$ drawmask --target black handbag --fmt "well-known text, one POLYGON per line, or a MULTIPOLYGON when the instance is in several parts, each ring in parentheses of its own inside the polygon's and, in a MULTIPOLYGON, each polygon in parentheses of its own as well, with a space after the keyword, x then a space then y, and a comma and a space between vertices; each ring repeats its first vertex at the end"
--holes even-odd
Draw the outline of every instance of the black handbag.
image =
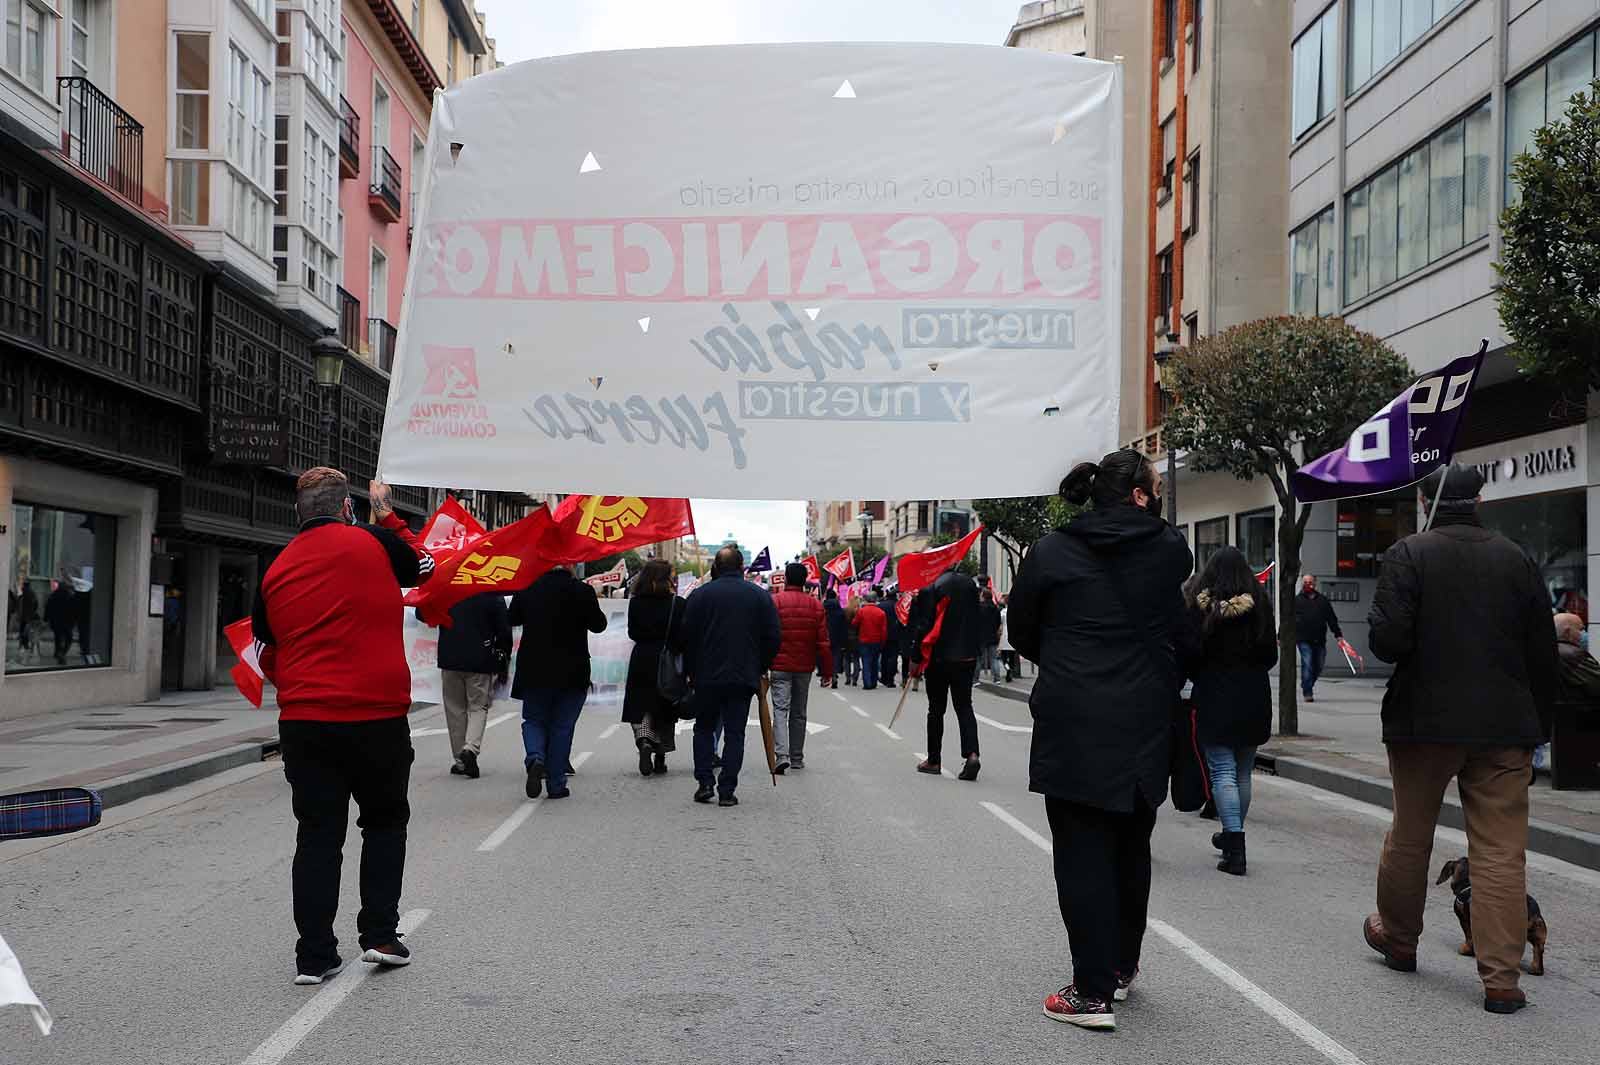
POLYGON ((658 656, 656 685, 659 695, 672 706, 680 720, 693 719, 693 689, 684 675, 681 655, 674 653, 671 644, 672 626, 676 603, 675 595, 670 602, 667 630, 667 638, 658 656))

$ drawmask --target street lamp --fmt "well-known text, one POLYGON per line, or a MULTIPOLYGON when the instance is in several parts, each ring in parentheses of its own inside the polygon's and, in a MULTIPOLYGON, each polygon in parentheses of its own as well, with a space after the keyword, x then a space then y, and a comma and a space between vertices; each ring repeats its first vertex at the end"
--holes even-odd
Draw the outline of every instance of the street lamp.
POLYGON ((872 519, 870 512, 863 510, 856 516, 862 527, 862 564, 865 565, 868 555, 868 548, 872 519))
POLYGON ((1177 525, 1176 447, 1164 423, 1176 400, 1176 383, 1171 360, 1179 349, 1180 335, 1170 331, 1157 341, 1154 354, 1156 380, 1164 402, 1164 413, 1162 435, 1167 444, 1167 517, 1170 524, 1177 525))
POLYGON ((321 399, 321 416, 320 420, 322 452, 332 462, 332 436, 335 424, 334 409, 337 389, 341 382, 346 356, 345 346, 337 337, 335 328, 325 328, 322 335, 310 345, 310 350, 314 360, 315 379, 321 399))

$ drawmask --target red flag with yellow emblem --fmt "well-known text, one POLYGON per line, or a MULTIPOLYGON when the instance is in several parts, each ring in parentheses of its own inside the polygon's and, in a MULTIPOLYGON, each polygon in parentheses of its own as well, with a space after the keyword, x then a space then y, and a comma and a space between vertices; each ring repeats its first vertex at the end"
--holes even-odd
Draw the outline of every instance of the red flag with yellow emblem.
POLYGON ((417 606, 421 620, 431 625, 450 625, 449 608, 486 590, 509 595, 524 588, 563 559, 552 557, 549 549, 555 538, 556 528, 549 509, 541 507, 525 517, 475 540, 437 562, 433 576, 418 589, 421 593, 417 606))
POLYGON ((695 530, 689 500, 684 498, 618 497, 590 495, 567 497, 556 509, 553 516, 554 527, 546 544, 549 560, 554 563, 575 563, 595 560, 626 550, 694 534, 695 530))

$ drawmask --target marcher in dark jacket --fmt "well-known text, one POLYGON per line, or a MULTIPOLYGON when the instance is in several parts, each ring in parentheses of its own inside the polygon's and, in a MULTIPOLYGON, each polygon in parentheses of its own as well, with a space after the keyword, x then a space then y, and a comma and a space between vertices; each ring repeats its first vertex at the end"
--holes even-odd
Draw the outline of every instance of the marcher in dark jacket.
POLYGON ((1278 658, 1277 635, 1268 595, 1240 550, 1226 546, 1213 554, 1194 586, 1178 642, 1186 674, 1192 678, 1198 737, 1208 765, 1212 793, 1223 831, 1213 836, 1213 842, 1224 854, 1218 870, 1244 876, 1247 870, 1244 825, 1250 807, 1252 775, 1257 747, 1271 736, 1271 694, 1268 673, 1278 658))
POLYGON ((659 694, 658 677, 660 655, 670 640, 672 627, 682 624, 686 609, 686 601, 672 593, 673 572, 671 565, 663 559, 653 559, 644 566, 628 610, 628 636, 635 643, 630 658, 624 700, 622 720, 632 726, 639 753, 639 769, 643 777, 667 772, 665 755, 675 749, 676 708, 659 694))
POLYGON ((715 791, 721 806, 737 806, 735 791, 742 762, 751 698, 755 695, 762 675, 769 669, 781 646, 780 622, 770 593, 744 579, 742 552, 730 545, 721 549, 716 556, 715 577, 688 598, 683 628, 676 640, 684 655, 685 674, 693 686, 696 711, 694 742, 697 802, 710 802, 715 791), (723 748, 720 776, 713 779, 713 731, 719 721, 723 727, 723 748))
POLYGON ((1302 576, 1302 591, 1295 597, 1295 626, 1302 694, 1307 702, 1314 702, 1314 685, 1322 674, 1326 658, 1326 641, 1330 628, 1336 639, 1343 640, 1343 633, 1331 602, 1316 589, 1316 577, 1308 573, 1302 576))
POLYGON ((785 568, 785 589, 772 597, 780 621, 781 647, 771 666, 771 696, 777 773, 803 768, 810 679, 814 672, 819 672, 825 687, 833 681, 833 656, 823 606, 815 597, 805 592, 806 569, 801 563, 791 563, 785 568))
POLYGON ((827 591, 823 591, 823 605, 833 661, 831 688, 837 689, 839 680, 846 670, 847 644, 850 630, 849 621, 837 595, 827 591))
POLYGON ((590 686, 590 659, 587 634, 603 632, 608 624, 593 587, 575 577, 568 566, 550 570, 514 596, 510 608, 511 624, 523 626, 512 695, 523 701, 523 736, 525 749, 526 795, 537 798, 548 774, 549 798, 556 799, 568 796, 567 770, 574 731, 590 686))
POLYGON ((64 574, 57 586, 49 595, 45 603, 44 617, 53 634, 55 655, 58 664, 65 665, 71 647, 73 630, 79 616, 74 601, 75 593, 70 579, 64 574))
POLYGON ((1582 618, 1575 614, 1563 613, 1554 616, 1561 684, 1556 701, 1591 704, 1600 701, 1600 663, 1582 646, 1583 624, 1582 618))
POLYGON ((947 700, 953 705, 957 719, 963 765, 958 779, 975 781, 981 768, 979 743, 972 705, 972 690, 980 644, 981 622, 977 587, 973 580, 958 571, 959 562, 916 595, 911 616, 912 658, 927 683, 928 712, 927 723, 928 750, 926 759, 917 765, 917 771, 938 776, 942 771, 942 741, 947 700), (937 626, 938 634, 924 663, 924 642, 937 626))
POLYGON ((1431 530, 1405 538, 1386 551, 1368 619, 1373 653, 1396 667, 1383 700, 1382 719, 1394 791, 1393 820, 1379 863, 1377 909, 1363 927, 1367 941, 1393 969, 1414 970, 1436 822, 1446 787, 1455 778, 1465 810, 1472 865, 1472 936, 1488 1011, 1509 1014, 1527 1003, 1519 987, 1519 964, 1527 929, 1525 859, 1532 750, 1548 736, 1548 713, 1560 679, 1549 595, 1536 565, 1513 542, 1479 525, 1476 502, 1484 477, 1473 468, 1454 466, 1425 478, 1419 492, 1425 506, 1439 499, 1431 530))
POLYGON ((1092 1027, 1113 1027, 1112 998, 1136 976, 1145 925, 1151 874, 1149 840, 1170 772, 1170 729, 1180 683, 1174 640, 1184 609, 1181 588, 1193 566, 1185 538, 1159 517, 1160 481, 1147 458, 1126 449, 1074 468, 1062 482, 1061 493, 1072 504, 1094 501, 1092 510, 1039 541, 1025 557, 1008 600, 1009 640, 1016 650, 1040 666, 1030 701, 1034 721, 1029 788, 1043 794, 1054 840, 1058 896, 1073 952, 1074 983, 1047 999, 1046 1010, 1059 1019, 1092 1027))
POLYGON ((898 613, 898 604, 894 596, 890 596, 882 605, 886 618, 886 635, 882 653, 880 676, 880 683, 887 687, 895 687, 899 660, 904 652, 905 627, 900 620, 898 613))
POLYGON ((993 592, 986 587, 980 594, 980 673, 987 670, 993 683, 1000 683, 1000 678, 997 665, 999 645, 1003 622, 1000 607, 996 604, 993 592))
POLYGON ((464 600, 449 609, 452 625, 439 628, 437 660, 442 674, 442 695, 448 732, 454 759, 450 773, 475 778, 479 776, 478 761, 496 681, 507 674, 513 637, 505 596, 491 590, 464 600))

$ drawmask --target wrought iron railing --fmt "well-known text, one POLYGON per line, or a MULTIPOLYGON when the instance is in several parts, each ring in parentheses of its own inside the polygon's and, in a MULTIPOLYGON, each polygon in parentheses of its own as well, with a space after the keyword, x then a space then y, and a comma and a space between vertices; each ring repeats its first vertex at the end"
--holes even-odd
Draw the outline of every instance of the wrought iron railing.
POLYGON ((88 79, 80 76, 58 77, 58 105, 65 96, 66 127, 62 132, 62 150, 74 163, 98 179, 136 207, 143 208, 143 126, 88 79))
POLYGON ((360 301, 340 285, 337 289, 339 312, 339 340, 350 352, 360 352, 362 324, 360 301))
POLYGON ((354 178, 359 172, 360 124, 359 117, 347 99, 340 97, 340 154, 341 172, 344 177, 354 178))
POLYGON ((396 345, 397 331, 395 327, 382 318, 367 318, 369 351, 372 363, 388 373, 392 368, 396 345))
POLYGON ((391 212, 391 221, 399 219, 401 211, 401 173, 399 164, 387 150, 380 145, 375 145, 373 152, 373 169, 370 186, 370 199, 374 202, 381 201, 391 212))

